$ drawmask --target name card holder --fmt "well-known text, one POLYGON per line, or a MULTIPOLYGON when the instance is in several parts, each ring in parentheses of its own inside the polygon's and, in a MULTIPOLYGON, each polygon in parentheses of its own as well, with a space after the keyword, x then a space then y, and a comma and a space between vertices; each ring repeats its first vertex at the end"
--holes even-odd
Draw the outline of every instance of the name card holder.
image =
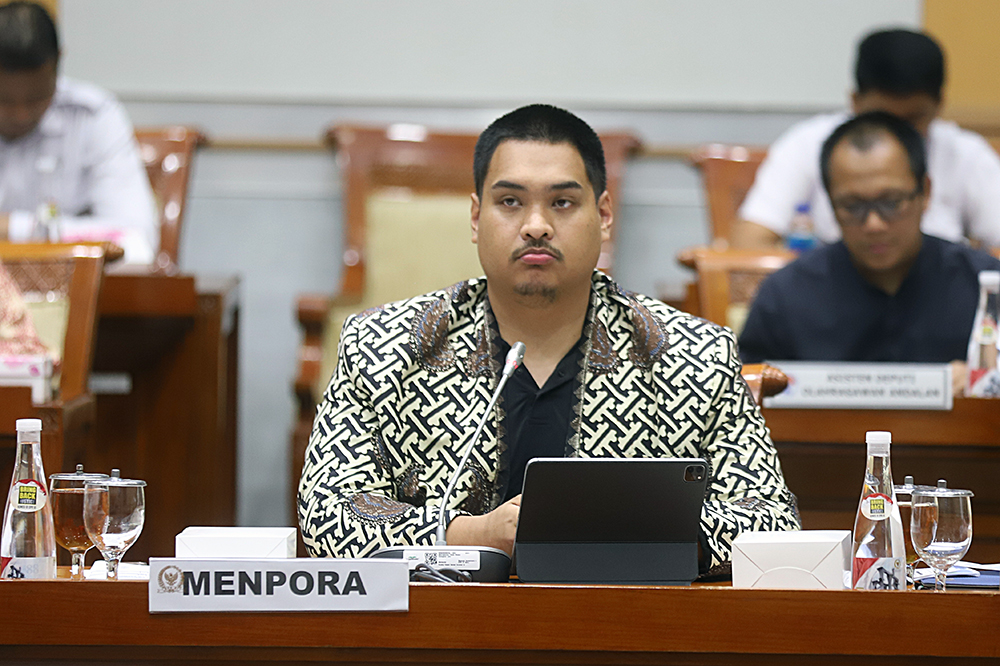
POLYGON ((929 410, 951 410, 953 402, 951 365, 945 364, 889 363, 855 363, 776 361, 767 363, 782 370, 789 378, 788 388, 780 394, 763 400, 766 408, 929 410))
POLYGON ((347 612, 408 611, 409 573, 407 563, 401 560, 314 558, 284 559, 204 559, 150 558, 149 613, 186 612, 234 612, 343 611, 347 612))

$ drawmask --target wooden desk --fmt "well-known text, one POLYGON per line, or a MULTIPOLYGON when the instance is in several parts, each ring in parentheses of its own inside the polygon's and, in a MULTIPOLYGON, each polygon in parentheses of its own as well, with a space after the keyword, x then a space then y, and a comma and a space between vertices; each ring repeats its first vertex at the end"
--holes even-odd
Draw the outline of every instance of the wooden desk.
POLYGON ((84 461, 88 470, 106 472, 119 467, 123 476, 146 479, 146 528, 129 553, 129 559, 174 555, 174 535, 189 525, 235 525, 236 487, 236 431, 237 365, 239 318, 238 279, 218 279, 179 275, 113 272, 106 275, 102 286, 94 372, 118 373, 132 382, 128 393, 96 395, 97 422, 95 444, 86 451, 84 461))
POLYGON ((1000 656, 1000 635, 994 626, 1000 614, 1000 593, 971 593, 739 590, 726 587, 664 588, 660 587, 411 584, 410 612, 373 614, 275 613, 149 615, 146 582, 81 582, 55 580, 0 582, 0 605, 14 612, 34 609, 30 621, 12 624, 0 634, 0 663, 27 663, 49 659, 77 663, 262 662, 569 664, 826 664, 861 663, 874 656, 879 664, 937 663, 930 655, 975 663, 1000 656))
POLYGON ((982 562, 1000 562, 1000 485, 996 481, 1000 466, 1000 400, 956 399, 952 411, 848 410, 814 410, 764 409, 763 413, 779 453, 787 483, 798 498, 805 529, 852 529, 860 494, 866 460, 865 431, 886 430, 892 433, 892 467, 894 482, 901 484, 905 475, 913 475, 917 484, 934 485, 939 478, 946 478, 950 487, 970 489, 976 494, 972 502, 974 537, 967 559, 982 562))

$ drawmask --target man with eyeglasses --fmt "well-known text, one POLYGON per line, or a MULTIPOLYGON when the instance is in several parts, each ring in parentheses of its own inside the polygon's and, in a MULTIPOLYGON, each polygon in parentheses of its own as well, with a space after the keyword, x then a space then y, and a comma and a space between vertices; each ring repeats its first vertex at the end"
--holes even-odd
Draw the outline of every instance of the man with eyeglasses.
POLYGON ((985 253, 920 232, 921 221, 930 199, 932 183, 928 177, 926 153, 921 135, 908 123, 886 112, 876 111, 857 116, 836 128, 823 145, 820 156, 821 180, 829 196, 842 240, 814 249, 763 281, 739 339, 742 361, 788 360, 895 362, 949 362, 964 359, 978 299, 978 272, 1000 269, 1000 262, 985 253))

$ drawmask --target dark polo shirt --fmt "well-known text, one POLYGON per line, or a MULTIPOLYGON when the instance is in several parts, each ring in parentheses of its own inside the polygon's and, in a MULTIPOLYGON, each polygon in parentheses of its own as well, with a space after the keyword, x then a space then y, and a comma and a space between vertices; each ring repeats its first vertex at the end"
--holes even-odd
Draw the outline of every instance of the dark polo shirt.
MULTIPOLYGON (((583 338, 563 358, 542 387, 538 387, 533 377, 523 364, 515 371, 501 393, 505 415, 504 424, 506 449, 501 462, 499 481, 506 501, 521 493, 526 465, 534 457, 564 457, 573 411, 574 394, 578 383, 577 379, 583 354, 583 338)), ((507 342, 498 337, 498 358, 502 362, 511 347, 507 342)))
POLYGON ((918 257, 897 293, 890 296, 864 280, 854 266, 843 242, 818 247, 767 278, 761 285, 739 339, 741 359, 746 363, 775 360, 937 363, 964 360, 979 296, 978 273, 984 270, 1000 270, 1000 261, 984 253, 925 234, 918 257))

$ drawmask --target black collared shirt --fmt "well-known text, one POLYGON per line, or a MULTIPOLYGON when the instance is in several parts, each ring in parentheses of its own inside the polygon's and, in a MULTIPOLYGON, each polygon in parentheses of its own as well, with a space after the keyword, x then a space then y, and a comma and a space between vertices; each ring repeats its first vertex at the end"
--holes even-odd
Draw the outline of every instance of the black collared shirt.
MULTIPOLYGON (((502 397, 505 416, 504 424, 506 449, 501 462, 500 484, 506 501, 521 493, 526 464, 535 457, 562 457, 566 454, 567 441, 573 413, 573 402, 583 355, 584 341, 582 337, 563 358, 540 389, 523 363, 513 374, 503 390, 502 397)), ((510 345, 498 336, 498 350, 501 363, 509 351, 510 345)))
POLYGON ((983 270, 999 270, 1000 262, 986 254, 924 234, 918 257, 896 294, 889 295, 865 281, 854 266, 846 246, 840 242, 813 250, 768 278, 761 285, 739 339, 742 361, 785 360, 942 363, 965 358, 979 294, 978 273, 983 270))

